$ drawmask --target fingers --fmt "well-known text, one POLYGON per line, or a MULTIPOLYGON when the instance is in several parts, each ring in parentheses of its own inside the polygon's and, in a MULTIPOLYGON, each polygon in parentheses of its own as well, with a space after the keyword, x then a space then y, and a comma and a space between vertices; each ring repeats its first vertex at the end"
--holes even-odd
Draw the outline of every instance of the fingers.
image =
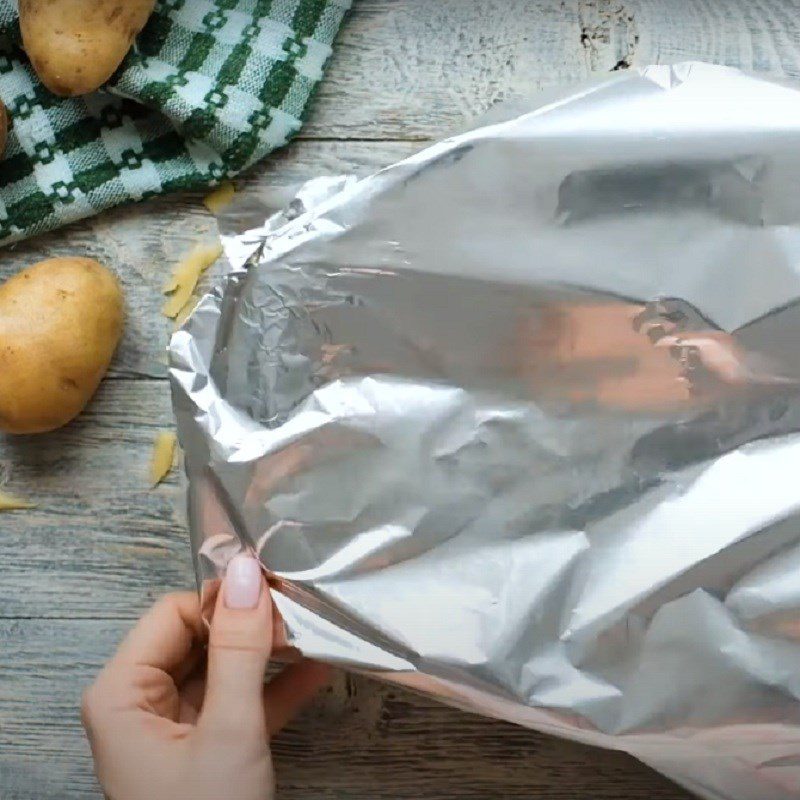
POLYGON ((265 673, 272 647, 273 620, 271 599, 258 560, 248 555, 242 555, 233 559, 230 563, 218 597, 210 632, 206 695, 198 726, 220 733, 229 733, 239 736, 249 732, 262 734, 265 729, 265 715, 261 700, 265 673))
POLYGON ((84 693, 81 710, 83 724, 92 739, 96 730, 118 730, 125 720, 133 719, 130 715, 121 715, 120 711, 143 710, 172 721, 177 713, 174 683, 189 670, 199 651, 192 646, 202 634, 198 597, 193 593, 180 593, 166 596, 147 612, 125 639, 116 653, 91 686, 84 693))
POLYGON ((203 631, 199 601, 195 592, 168 594, 146 613, 120 646, 111 663, 112 669, 114 664, 150 666, 167 672, 176 677, 192 654, 194 643, 202 639, 203 631))
POLYGON ((747 371, 735 342, 732 337, 726 339, 719 336, 705 335, 700 334, 692 336, 673 336, 665 337, 655 346, 668 348, 673 355, 685 368, 692 370, 705 366, 724 381, 734 383, 745 380, 747 371))
POLYGON ((263 691, 263 697, 267 724, 270 735, 276 734, 310 702, 320 689, 329 684, 332 673, 331 667, 311 661, 303 661, 287 668, 275 677, 263 691))

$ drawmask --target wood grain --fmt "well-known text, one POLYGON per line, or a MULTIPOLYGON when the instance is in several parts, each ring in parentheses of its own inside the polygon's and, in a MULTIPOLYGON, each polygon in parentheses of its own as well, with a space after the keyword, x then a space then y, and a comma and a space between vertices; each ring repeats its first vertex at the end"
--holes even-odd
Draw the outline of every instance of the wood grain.
MULTIPOLYGON (((413 800, 532 798, 551 800, 683 800, 688 796, 628 757, 555 740, 517 727, 472 716, 364 679, 338 676, 334 686, 296 723, 276 740, 275 748, 281 800, 312 800, 325 798, 413 800)), ((76 800, 96 796, 88 748, 82 737, 77 711, 81 694, 123 635, 119 624, 110 621, 0 620, 0 652, 18 654, 13 664, 4 667, 0 684, 0 782, 5 800, 76 800)))
POLYGON ((580 39, 579 4, 574 0, 465 0, 401 0, 367 0, 358 2, 337 43, 327 80, 319 88, 318 101, 302 136, 313 137, 389 139, 431 138, 458 127, 505 97, 585 76, 587 68, 580 39))
POLYGON ((71 425, 48 436, 9 438, 0 448, 0 474, 10 489, 38 504, 35 510, 4 513, 0 519, 0 561, 4 577, 0 583, 0 617, 134 617, 156 596, 167 589, 193 587, 188 538, 183 522, 177 469, 162 486, 152 489, 148 486, 148 467, 156 432, 173 426, 167 382, 158 380, 106 380, 88 410, 71 425))
MULTIPOLYGON (((78 696, 134 618, 161 592, 193 584, 177 473, 155 491, 147 488, 147 467, 155 432, 172 425, 163 354, 171 326, 161 315, 160 285, 173 264, 198 238, 216 235, 216 223, 194 193, 124 208, 2 252, 0 279, 45 256, 80 253, 90 255, 117 269, 127 290, 129 316, 126 334, 112 370, 87 412, 71 426, 48 437, 0 439, 0 484, 37 501, 37 510, 0 515, 0 796, 5 800, 99 800, 77 714, 78 696)), ((800 78, 800 0, 356 0, 300 139, 239 180, 242 195, 269 194, 313 175, 372 171, 466 125, 494 104, 545 87, 632 65, 701 59, 800 78)), ((554 800, 679 800, 687 795, 625 756, 564 743, 519 728, 474 717, 359 679, 344 679, 276 744, 283 800, 425 800, 539 798, 554 800)))

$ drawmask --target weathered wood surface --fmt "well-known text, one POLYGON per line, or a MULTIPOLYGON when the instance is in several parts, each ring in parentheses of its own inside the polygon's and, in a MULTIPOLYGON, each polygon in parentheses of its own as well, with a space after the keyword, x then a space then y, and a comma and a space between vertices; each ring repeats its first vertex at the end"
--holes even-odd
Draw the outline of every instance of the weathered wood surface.
MULTIPOLYGON (((215 222, 194 195, 163 199, 114 212, 0 253, 0 279, 34 260, 57 254, 88 253, 116 267, 126 287, 129 309, 128 330, 110 376, 81 420, 52 436, 0 440, 0 485, 35 499, 37 510, 0 515, 0 796, 4 800, 99 799, 77 717, 77 696, 134 618, 161 592, 192 584, 177 476, 152 492, 146 485, 147 464, 155 432, 172 424, 162 353, 172 326, 160 314, 160 287, 173 262, 198 239, 214 235, 215 222)), ((402 157, 465 124, 498 101, 613 68, 697 58, 800 78, 800 1, 791 0, 357 0, 300 140, 239 181, 242 192, 263 192, 316 174, 363 173, 402 157)), ((312 800, 557 798, 561 800, 678 800, 688 795, 624 756, 593 750, 460 713, 365 680, 343 682, 277 744, 284 799, 312 800)))
POLYGON ((465 119, 478 115, 499 100, 587 76, 593 70, 605 71, 618 67, 696 59, 796 77, 800 76, 800 4, 795 0, 479 0, 356 0, 356 9, 339 41, 328 78, 319 91, 316 112, 302 134, 308 137, 386 139, 430 138, 463 126, 465 119))
MULTIPOLYGON (((282 800, 378 800, 437 800, 505 798, 560 800, 674 800, 682 795, 667 782, 619 754, 607 753, 549 738, 512 726, 467 715, 369 681, 341 678, 335 687, 275 742, 282 800)), ((10 666, 3 667, 0 689, 0 781, 3 800, 75 800, 93 797, 93 781, 87 769, 88 749, 80 733, 77 709, 82 686, 90 680, 97 665, 111 652, 125 625, 111 620, 0 620, 0 649, 5 663, 9 652, 16 654, 10 666)))

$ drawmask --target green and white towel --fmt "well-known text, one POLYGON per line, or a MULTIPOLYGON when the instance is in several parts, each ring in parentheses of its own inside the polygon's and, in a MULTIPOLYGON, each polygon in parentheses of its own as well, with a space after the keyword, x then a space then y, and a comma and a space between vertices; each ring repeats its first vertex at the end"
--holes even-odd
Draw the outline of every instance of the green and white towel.
POLYGON ((56 98, 40 83, 21 49, 16 0, 0 0, 0 97, 9 111, 10 127, 6 153, 0 162, 0 245, 52 229, 119 204, 172 191, 211 186, 242 171, 288 141, 299 130, 309 98, 321 76, 335 36, 351 0, 161 0, 125 62, 102 92, 75 99, 56 98))

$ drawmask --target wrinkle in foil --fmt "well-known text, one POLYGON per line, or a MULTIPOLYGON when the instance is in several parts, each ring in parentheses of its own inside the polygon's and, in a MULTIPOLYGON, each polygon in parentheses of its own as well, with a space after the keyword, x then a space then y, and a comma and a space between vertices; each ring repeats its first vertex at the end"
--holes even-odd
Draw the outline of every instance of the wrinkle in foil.
POLYGON ((173 396, 189 479, 189 518, 198 580, 208 603, 230 557, 244 548, 259 555, 271 580, 290 643, 305 655, 373 674, 476 712, 632 754, 703 797, 719 800, 787 800, 800 794, 800 394, 800 87, 719 67, 695 63, 635 70, 535 100, 363 180, 345 176, 311 180, 280 208, 263 196, 231 210, 224 243, 233 270, 173 337, 170 356, 173 396))

